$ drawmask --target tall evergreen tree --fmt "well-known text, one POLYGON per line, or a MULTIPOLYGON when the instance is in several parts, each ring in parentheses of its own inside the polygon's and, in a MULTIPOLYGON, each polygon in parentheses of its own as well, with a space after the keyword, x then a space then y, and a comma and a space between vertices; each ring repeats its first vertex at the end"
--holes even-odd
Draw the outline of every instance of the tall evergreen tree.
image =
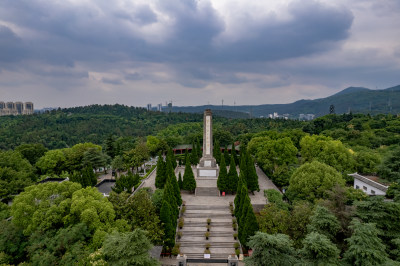
MULTIPOLYGON (((247 193, 242 195, 245 197, 241 197, 241 201, 239 204, 240 207, 239 212, 239 216, 237 217, 237 221, 239 225, 239 228, 241 225, 243 230, 243 228, 247 212, 247 210, 251 204, 251 200, 247 193)), ((243 194, 243 191, 242 192, 243 194)))
POLYGON ((235 160, 233 155, 231 155, 230 168, 229 167, 228 178, 228 190, 233 193, 235 193, 237 189, 238 177, 237 171, 236 168, 235 160))
POLYGON ((170 206, 174 224, 174 227, 176 227, 176 221, 178 217, 179 213, 177 199, 175 195, 175 190, 170 178, 168 178, 164 188, 163 200, 167 201, 168 202, 170 206))
POLYGON ((198 158, 197 147, 196 143, 194 142, 192 145, 192 151, 190 155, 190 161, 192 165, 197 165, 198 158))
POLYGON ((183 179, 183 189, 186 190, 193 192, 196 188, 196 183, 192 169, 189 161, 187 161, 185 168, 183 179))
POLYGON ((197 159, 196 165, 197 164, 202 156, 202 151, 199 140, 197 138, 196 143, 197 159))
POLYGON ((183 183, 182 179, 181 172, 179 172, 178 183, 179 188, 182 189, 183 189, 183 183))
POLYGON ((115 142, 114 138, 112 134, 110 134, 107 138, 105 142, 105 153, 113 159, 117 154, 115 142))
POLYGON ((246 217, 244 220, 243 230, 241 242, 244 246, 248 247, 248 245, 249 237, 253 236, 259 229, 258 223, 251 204, 250 204, 248 208, 247 209, 246 217))
POLYGON ((235 207, 234 212, 235 216, 238 217, 240 216, 240 212, 241 208, 240 203, 241 203, 243 198, 246 197, 246 193, 248 196, 248 192, 247 187, 244 180, 243 181, 243 177, 239 176, 239 179, 237 193, 234 200, 235 207))
POLYGON ((172 213, 171 208, 168 202, 164 200, 163 201, 162 206, 160 210, 160 219, 163 224, 164 228, 164 245, 168 248, 172 248, 175 244, 175 229, 176 231, 172 218, 172 213))
POLYGON ((242 152, 240 158, 240 167, 239 179, 241 176, 244 182, 245 180, 245 182, 247 186, 249 171, 247 159, 247 154, 244 152, 242 152))
POLYGON ((228 181, 227 170, 224 157, 222 155, 220 168, 219 175, 217 181, 217 186, 220 191, 225 192, 228 190, 228 181))
POLYGON ((188 156, 190 156, 188 152, 188 150, 186 147, 184 158, 183 164, 186 165, 187 160, 190 160, 190 157, 188 156))
POLYGON ((214 157, 216 160, 217 164, 221 165, 221 152, 220 145, 218 141, 215 141, 213 153, 214 157))
POLYGON ((236 144, 232 143, 231 156, 233 156, 235 163, 235 165, 239 165, 239 159, 237 155, 236 148, 235 150, 235 145, 236 144))
POLYGON ((166 181, 166 167, 161 152, 160 152, 158 157, 156 175, 155 184, 156 188, 163 189, 166 181))
POLYGON ((182 203, 179 186, 176 177, 175 172, 172 165, 171 158, 170 156, 167 161, 167 167, 166 165, 167 171, 167 179, 170 179, 170 181, 174 189, 174 193, 176 200, 177 206, 180 206, 182 203))
POLYGON ((255 166, 253 158, 252 159, 251 155, 247 155, 247 174, 248 172, 247 179, 247 186, 249 190, 253 193, 254 191, 258 191, 260 190, 259 187, 258 177, 255 166))
POLYGON ((359 266, 364 265, 381 265, 385 264, 388 260, 388 256, 385 251, 385 247, 381 240, 378 236, 379 232, 374 223, 362 223, 358 220, 354 219, 351 224, 350 228, 354 231, 350 238, 346 239, 349 245, 348 249, 344 255, 344 259, 351 265, 355 265, 359 266))
POLYGON ((228 164, 230 161, 230 155, 229 155, 227 147, 226 147, 223 154, 226 164, 228 164))
POLYGON ((169 158, 172 164, 173 169, 175 169, 177 166, 176 159, 173 151, 172 148, 169 148, 167 154, 167 158, 169 158))

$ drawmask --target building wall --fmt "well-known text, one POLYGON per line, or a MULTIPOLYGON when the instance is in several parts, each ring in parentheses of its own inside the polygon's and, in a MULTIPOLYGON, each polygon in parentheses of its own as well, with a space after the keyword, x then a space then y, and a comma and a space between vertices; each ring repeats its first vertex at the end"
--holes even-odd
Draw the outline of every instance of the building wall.
POLYGON ((363 182, 362 181, 355 178, 354 181, 354 187, 355 189, 359 189, 363 190, 366 194, 371 195, 386 195, 386 193, 370 185, 363 182), (374 191, 375 193, 372 192, 374 191))
POLYGON ((11 102, 3 103, 5 102, 0 102, 0 116, 11 115, 34 114, 34 110, 33 103, 31 102, 27 102, 25 103, 19 102, 13 103, 15 102, 11 102))

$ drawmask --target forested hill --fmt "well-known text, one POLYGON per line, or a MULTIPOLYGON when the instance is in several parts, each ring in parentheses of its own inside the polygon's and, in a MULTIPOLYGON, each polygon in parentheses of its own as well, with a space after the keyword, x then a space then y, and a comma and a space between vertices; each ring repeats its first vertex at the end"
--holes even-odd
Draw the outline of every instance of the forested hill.
MULTIPOLYGON (((382 90, 372 90, 360 87, 349 87, 340 92, 328 97, 314 100, 301 100, 288 104, 276 104, 232 106, 223 106, 223 108, 218 105, 178 107, 173 107, 173 111, 180 112, 184 112, 199 113, 206 108, 217 110, 221 110, 219 114, 224 115, 224 111, 233 111, 247 113, 242 116, 250 116, 254 117, 267 116, 272 113, 277 112, 280 114, 289 114, 291 118, 298 118, 299 114, 314 114, 319 117, 329 113, 329 106, 333 104, 337 114, 342 114, 350 111, 354 113, 375 114, 400 113, 400 85, 398 86, 382 90)), ((226 113, 225 116, 229 117, 232 114, 226 113)))
POLYGON ((142 108, 130 107, 122 105, 90 105, 92 106, 79 107, 55 110, 41 114, 17 116, 0 116, 0 149, 11 149, 23 143, 41 143, 51 149, 69 147, 75 144, 83 142, 89 142, 101 144, 108 135, 123 136, 141 137, 153 134, 158 131, 165 128, 169 125, 186 122, 200 122, 203 117, 198 114, 178 113, 170 114, 155 112, 149 112, 142 108))

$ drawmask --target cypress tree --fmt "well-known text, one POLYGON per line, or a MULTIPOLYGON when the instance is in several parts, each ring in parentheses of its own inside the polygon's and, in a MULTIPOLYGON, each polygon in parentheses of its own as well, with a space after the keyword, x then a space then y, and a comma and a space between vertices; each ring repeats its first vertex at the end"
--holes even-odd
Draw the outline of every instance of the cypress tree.
POLYGON ((174 193, 176 200, 177 206, 180 206, 182 203, 179 186, 177 181, 174 169, 172 167, 171 158, 168 158, 167 165, 167 178, 171 180, 170 181, 174 189, 174 193))
POLYGON ((189 157, 188 150, 186 147, 184 158, 183 164, 186 165, 186 163, 189 157))
POLYGON ((155 184, 156 188, 162 189, 164 187, 166 180, 166 167, 161 153, 160 151, 157 163, 157 166, 155 184))
POLYGON ((161 209, 160 210, 160 219, 163 224, 164 232, 164 245, 168 248, 172 248, 175 244, 175 227, 171 218, 172 214, 170 205, 167 201, 163 200, 161 209))
POLYGON ((253 192, 255 191, 259 191, 260 190, 259 188, 258 177, 253 159, 249 154, 247 157, 247 167, 248 171, 247 182, 248 189, 254 194, 253 192))
POLYGON ((167 154, 167 159, 169 158, 172 164, 173 169, 175 169, 177 166, 176 159, 174 154, 172 148, 169 148, 167 154))
POLYGON ((197 159, 196 164, 198 164, 200 159, 202 156, 202 151, 199 140, 197 138, 196 143, 197 159))
POLYGON ((244 152, 242 152, 240 158, 240 170, 239 177, 241 176, 243 180, 246 184, 247 185, 248 178, 249 172, 248 164, 247 159, 247 154, 244 152))
POLYGON ((227 147, 226 147, 224 151, 224 154, 223 155, 226 163, 230 162, 230 158, 227 147))
POLYGON ((248 190, 245 182, 243 179, 244 178, 240 175, 239 177, 237 193, 235 198, 234 200, 235 210, 234 208, 234 213, 237 218, 240 216, 240 211, 241 207, 240 205, 242 197, 243 199, 246 195, 248 190))
POLYGON ((213 151, 214 157, 216 160, 217 164, 221 164, 221 154, 220 145, 218 141, 216 141, 214 146, 214 150, 213 151))
POLYGON ((235 163, 235 165, 239 165, 239 161, 236 151, 234 143, 232 143, 231 156, 233 156, 235 163))
POLYGON ((186 190, 193 192, 194 191, 196 187, 196 183, 192 169, 189 161, 188 161, 185 167, 185 169, 183 179, 183 189, 186 190))
POLYGON ((241 242, 245 240, 244 231, 245 233, 244 228, 245 222, 248 208, 250 208, 251 203, 250 199, 248 196, 248 195, 243 198, 242 199, 241 207, 240 211, 240 215, 241 216, 237 217, 237 222, 239 226, 238 231, 238 235, 239 239, 241 242))
POLYGON ((219 174, 217 181, 217 186, 219 190, 223 192, 228 190, 228 181, 227 170, 225 160, 223 155, 221 158, 221 162, 219 174))
POLYGON ((244 246, 248 247, 248 245, 249 237, 253 236, 259 229, 258 223, 251 204, 250 204, 247 210, 246 217, 244 220, 243 230, 241 242, 244 246))
POLYGON ((183 183, 181 174, 179 171, 178 185, 181 191, 182 188, 183 190, 183 183))
POLYGON ((230 168, 229 167, 228 178, 228 189, 233 193, 235 193, 237 189, 238 177, 235 161, 233 155, 231 155, 230 168))
POLYGON ((175 195, 175 190, 170 178, 168 178, 164 188, 163 200, 164 200, 168 202, 170 206, 173 219, 174 223, 174 228, 176 225, 176 219, 178 218, 179 212, 178 208, 177 199, 175 195))
POLYGON ((198 157, 196 144, 194 142, 192 145, 192 151, 190 155, 190 160, 191 164, 196 165, 197 163, 198 157))

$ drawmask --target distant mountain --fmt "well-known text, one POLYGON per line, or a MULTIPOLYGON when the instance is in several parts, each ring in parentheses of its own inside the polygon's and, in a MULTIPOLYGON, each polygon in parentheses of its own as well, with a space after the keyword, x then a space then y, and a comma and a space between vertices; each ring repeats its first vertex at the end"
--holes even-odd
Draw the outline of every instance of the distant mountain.
POLYGON ((288 104, 245 105, 239 106, 229 106, 205 105, 201 106, 173 107, 172 111, 175 112, 201 113, 208 108, 213 110, 213 112, 221 116, 232 118, 239 117, 268 117, 269 114, 276 112, 281 115, 288 114, 290 118, 298 118, 300 114, 315 114, 316 117, 328 114, 330 105, 334 105, 336 114, 348 113, 347 112, 370 114, 389 113, 395 114, 400 113, 400 85, 382 90, 371 90, 367 88, 359 87, 350 87, 345 89, 340 92, 328 97, 312 100, 301 100, 288 104), (241 115, 237 113, 242 113, 241 115))

